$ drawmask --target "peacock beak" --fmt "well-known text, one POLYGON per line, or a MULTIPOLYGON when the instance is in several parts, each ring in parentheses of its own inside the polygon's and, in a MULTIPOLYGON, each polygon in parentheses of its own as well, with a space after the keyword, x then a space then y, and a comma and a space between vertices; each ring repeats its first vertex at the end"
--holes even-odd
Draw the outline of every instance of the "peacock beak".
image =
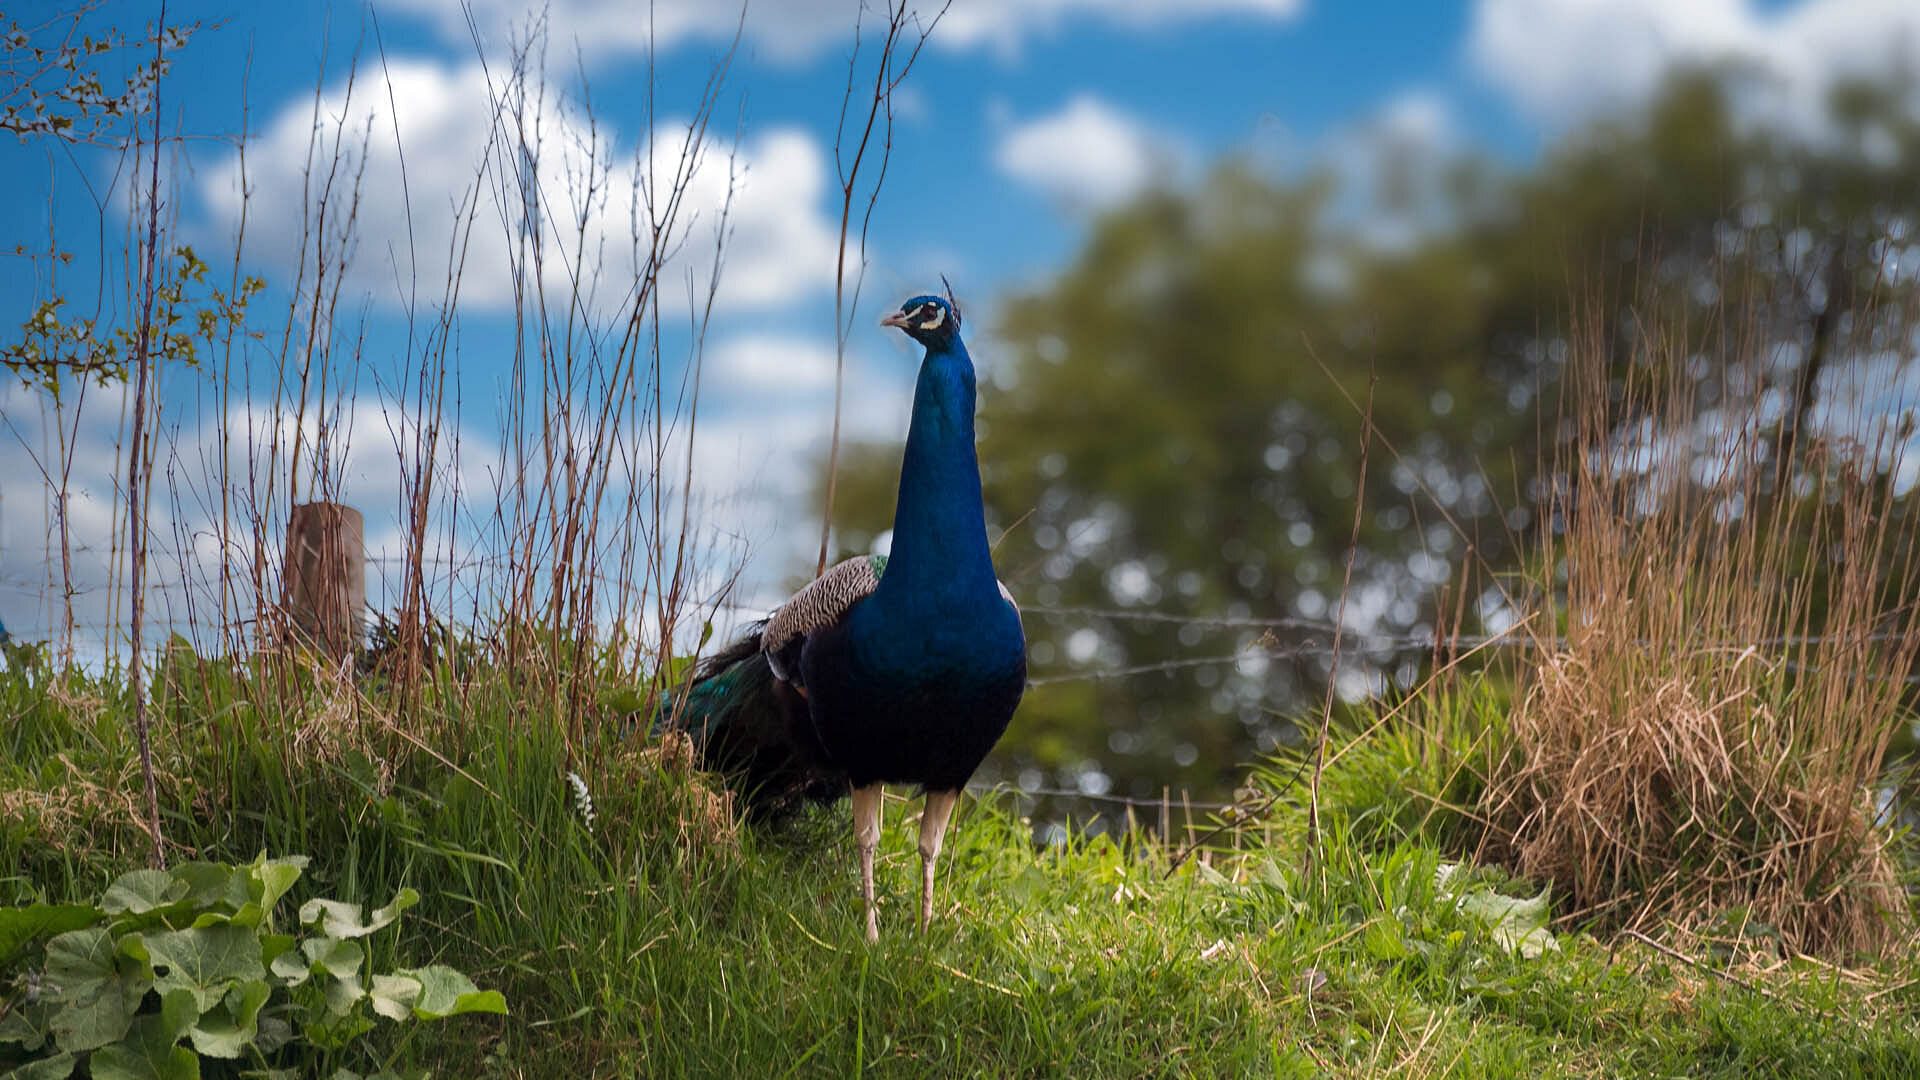
POLYGON ((911 325, 908 316, 901 312, 896 312, 883 317, 880 321, 880 326, 906 329, 911 325))

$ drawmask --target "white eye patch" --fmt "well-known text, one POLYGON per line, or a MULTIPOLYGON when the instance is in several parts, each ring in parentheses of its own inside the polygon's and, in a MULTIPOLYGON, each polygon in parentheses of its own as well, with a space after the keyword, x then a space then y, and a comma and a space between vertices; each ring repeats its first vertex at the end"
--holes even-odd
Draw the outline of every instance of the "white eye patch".
POLYGON ((932 318, 920 324, 918 328, 923 331, 931 331, 940 328, 944 323, 946 316, 946 310, 935 306, 932 318))

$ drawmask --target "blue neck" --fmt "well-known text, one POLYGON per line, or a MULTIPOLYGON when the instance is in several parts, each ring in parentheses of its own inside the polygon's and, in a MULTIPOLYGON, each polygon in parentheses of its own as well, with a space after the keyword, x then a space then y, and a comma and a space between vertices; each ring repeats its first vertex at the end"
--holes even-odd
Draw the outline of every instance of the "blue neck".
POLYGON ((981 484, 975 446, 974 412, 976 397, 974 368, 964 345, 955 334, 943 348, 929 348, 919 371, 900 484, 891 550, 886 569, 872 602, 881 609, 906 613, 944 606, 952 601, 998 596, 985 529, 981 484))

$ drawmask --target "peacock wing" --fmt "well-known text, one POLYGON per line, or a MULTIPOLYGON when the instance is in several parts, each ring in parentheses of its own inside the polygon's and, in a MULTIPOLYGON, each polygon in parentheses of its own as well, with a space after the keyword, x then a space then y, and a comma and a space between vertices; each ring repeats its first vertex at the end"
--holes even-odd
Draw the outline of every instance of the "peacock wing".
POLYGON ((796 593, 769 618, 762 633, 761 644, 777 677, 787 682, 796 682, 798 677, 797 662, 799 647, 808 635, 839 622, 856 602, 871 594, 877 587, 886 563, 883 554, 853 557, 831 567, 796 593))

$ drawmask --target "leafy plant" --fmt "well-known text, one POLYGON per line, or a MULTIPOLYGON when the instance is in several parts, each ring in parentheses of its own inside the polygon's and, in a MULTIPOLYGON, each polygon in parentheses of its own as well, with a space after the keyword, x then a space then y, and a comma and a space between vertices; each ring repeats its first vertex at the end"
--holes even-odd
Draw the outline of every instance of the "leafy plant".
POLYGON ((366 914, 360 905, 325 899, 310 899, 298 909, 299 935, 274 931, 274 909, 301 876, 305 858, 269 859, 264 853, 247 865, 187 862, 168 870, 135 870, 117 878, 96 904, 37 904, 0 910, 0 976, 6 988, 0 1004, 0 1065, 7 1080, 60 1080, 84 1065, 94 1080, 186 1080, 199 1077, 202 1058, 244 1061, 262 1071, 347 1050, 375 1027, 375 1016, 391 1021, 435 1020, 466 1013, 507 1013, 502 994, 478 989, 467 976, 443 964, 375 973, 363 940, 395 923, 420 897, 404 888, 385 906, 366 914))

